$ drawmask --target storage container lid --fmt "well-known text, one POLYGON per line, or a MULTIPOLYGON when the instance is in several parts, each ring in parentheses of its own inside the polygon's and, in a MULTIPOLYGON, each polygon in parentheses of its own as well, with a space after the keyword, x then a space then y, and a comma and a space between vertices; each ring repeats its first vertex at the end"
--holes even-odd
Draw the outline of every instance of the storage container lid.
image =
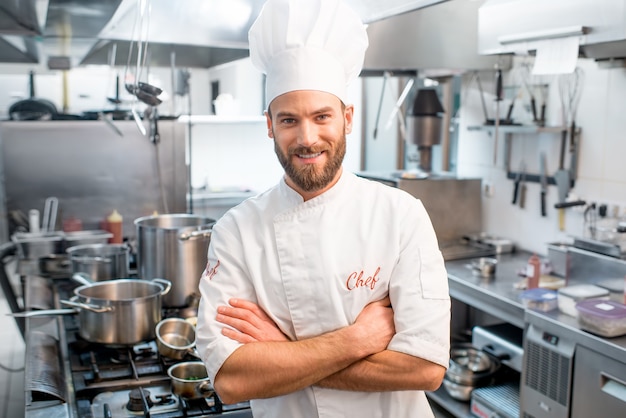
POLYGON ((557 292, 554 290, 542 288, 534 288, 524 291, 519 297, 524 300, 537 301, 539 302, 544 301, 549 301, 557 299, 557 292))
POLYGON ((592 315, 596 317, 614 320, 626 319, 626 305, 610 300, 598 300, 591 299, 585 300, 576 303, 576 309, 581 313, 592 315))
POLYGON ((580 285, 567 286, 558 290, 559 294, 569 297, 577 301, 585 299, 607 297, 609 296, 609 291, 600 287, 594 285, 588 284, 582 284, 580 285))
POLYGON ((600 287, 608 289, 611 292, 617 293, 621 293, 625 291, 626 282, 624 278, 614 278, 610 279, 606 279, 598 282, 595 284, 600 287))

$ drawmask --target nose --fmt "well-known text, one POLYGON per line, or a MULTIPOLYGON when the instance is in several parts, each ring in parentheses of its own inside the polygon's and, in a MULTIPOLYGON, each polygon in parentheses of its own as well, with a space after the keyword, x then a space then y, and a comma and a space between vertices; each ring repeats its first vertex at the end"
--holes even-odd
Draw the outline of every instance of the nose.
POLYGON ((304 120, 300 125, 300 128, 298 134, 298 145, 308 147, 314 145, 318 141, 318 137, 317 128, 315 124, 309 121, 304 120))

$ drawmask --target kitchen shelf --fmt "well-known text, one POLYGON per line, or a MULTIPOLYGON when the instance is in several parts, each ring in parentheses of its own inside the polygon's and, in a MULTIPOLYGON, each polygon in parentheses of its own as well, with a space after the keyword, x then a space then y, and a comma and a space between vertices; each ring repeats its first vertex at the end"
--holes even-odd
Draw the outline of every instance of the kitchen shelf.
POLYGON ((262 123, 266 121, 266 116, 229 116, 207 115, 183 115, 178 118, 178 122, 182 123, 201 124, 237 124, 258 123, 262 123))
MULTIPOLYGON (((498 133, 505 134, 505 164, 504 164, 508 179, 515 179, 522 173, 511 170, 511 142, 513 134, 526 135, 530 135, 543 133, 550 134, 561 134, 570 130, 569 126, 549 126, 527 125, 498 125, 498 133)), ((581 129, 576 127, 574 140, 573 147, 571 162, 577 162, 580 144, 580 137, 581 129)), ((477 125, 468 127, 468 131, 479 131, 488 132, 490 136, 495 133, 496 128, 495 125, 477 125)), ((541 183, 541 176, 537 174, 524 173, 524 182, 541 183)), ((570 163, 570 177, 571 181, 570 188, 574 187, 577 174, 577 165, 572 168, 570 163)), ((547 185, 557 185, 554 176, 547 176, 547 185)))
POLYGON ((467 418, 472 417, 470 410, 470 402, 459 401, 451 397, 443 386, 443 385, 437 390, 433 392, 426 392, 427 397, 431 399, 431 401, 437 404, 456 418, 467 418))

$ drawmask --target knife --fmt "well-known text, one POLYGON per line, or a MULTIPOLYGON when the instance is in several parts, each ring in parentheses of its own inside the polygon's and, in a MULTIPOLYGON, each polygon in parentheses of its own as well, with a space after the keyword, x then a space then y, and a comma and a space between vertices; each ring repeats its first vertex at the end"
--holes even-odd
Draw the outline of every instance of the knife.
POLYGON ((514 187, 512 203, 514 205, 517 203, 519 194, 519 188, 524 170, 525 165, 523 160, 520 165, 520 169, 518 173, 516 175, 514 182, 514 187))
POLYGON ((541 172, 540 176, 541 188, 541 214, 544 218, 546 215, 546 204, 547 182, 547 176, 546 157, 546 153, 541 153, 540 162, 540 168, 541 172))
POLYGON ((520 184, 519 197, 519 207, 523 209, 525 206, 526 186, 526 178, 525 163, 523 168, 522 173, 520 184))

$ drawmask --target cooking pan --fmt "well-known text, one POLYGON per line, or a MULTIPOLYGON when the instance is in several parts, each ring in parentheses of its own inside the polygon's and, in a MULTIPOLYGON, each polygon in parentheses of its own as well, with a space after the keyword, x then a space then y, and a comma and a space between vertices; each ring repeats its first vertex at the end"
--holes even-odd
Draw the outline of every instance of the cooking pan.
POLYGON ((194 325, 182 318, 169 318, 161 320, 157 325, 155 331, 158 351, 161 355, 172 359, 181 360, 188 354, 200 359, 200 357, 195 348, 196 340, 196 334, 194 325))
POLYGON ((21 100, 11 105, 8 112, 10 120, 51 120, 56 118, 58 114, 56 107, 53 103, 47 100, 35 98, 34 79, 34 71, 30 71, 29 78, 30 98, 28 99, 21 100))
POLYGON ((203 363, 199 361, 192 362, 184 362, 176 364, 170 367, 167 372, 171 379, 172 392, 177 395, 183 398, 190 399, 203 398, 212 396, 214 392, 213 386, 208 376, 208 373, 203 363))
POLYGON ((162 304, 161 299, 171 288, 171 282, 163 279, 154 279, 150 281, 134 279, 118 279, 101 282, 85 284, 74 289, 74 296, 69 300, 60 300, 61 304, 68 306, 74 309, 61 309, 33 311, 11 314, 19 317, 44 316, 77 313, 79 317, 79 336, 90 342, 111 345, 131 345, 155 339, 155 326, 161 319, 162 304))

